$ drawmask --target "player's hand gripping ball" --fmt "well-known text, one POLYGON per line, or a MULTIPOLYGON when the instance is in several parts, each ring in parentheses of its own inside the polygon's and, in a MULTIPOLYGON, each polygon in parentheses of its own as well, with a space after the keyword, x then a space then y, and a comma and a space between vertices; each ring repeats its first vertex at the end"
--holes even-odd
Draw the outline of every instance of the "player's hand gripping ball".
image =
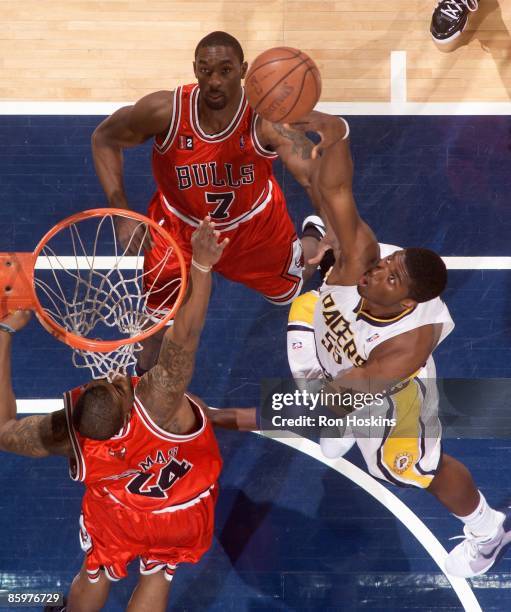
POLYGON ((309 56, 300 50, 288 47, 276 47, 267 50, 260 54, 252 63, 248 71, 245 81, 245 90, 248 102, 253 109, 264 118, 273 123, 291 123, 309 113, 319 100, 321 93, 321 77, 317 66, 309 56))

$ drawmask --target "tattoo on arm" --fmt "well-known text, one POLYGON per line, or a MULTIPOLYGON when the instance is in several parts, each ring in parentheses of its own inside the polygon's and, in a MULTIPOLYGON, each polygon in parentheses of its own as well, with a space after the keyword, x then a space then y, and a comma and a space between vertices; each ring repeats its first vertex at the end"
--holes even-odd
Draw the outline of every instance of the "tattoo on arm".
POLYGON ((8 452, 31 457, 44 457, 52 454, 70 456, 71 448, 64 409, 44 416, 32 416, 9 422, 0 436, 1 447, 8 452))
POLYGON ((168 335, 163 342, 159 357, 158 364, 145 374, 139 384, 138 388, 149 401, 149 405, 146 406, 157 420, 164 419, 168 424, 168 419, 172 417, 171 412, 173 408, 177 408, 193 374, 195 359, 195 350, 190 351, 175 343, 168 335))
POLYGON ((300 155, 302 160, 306 160, 311 159, 311 153, 314 145, 303 133, 287 129, 282 124, 273 124, 274 130, 280 135, 292 143, 292 153, 296 155, 300 155))

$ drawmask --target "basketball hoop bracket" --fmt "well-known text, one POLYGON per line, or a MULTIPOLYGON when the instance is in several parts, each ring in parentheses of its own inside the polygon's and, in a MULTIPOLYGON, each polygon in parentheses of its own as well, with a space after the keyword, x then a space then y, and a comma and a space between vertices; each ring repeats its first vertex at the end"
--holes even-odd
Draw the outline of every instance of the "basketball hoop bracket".
POLYGON ((0 319, 4 318, 11 312, 20 309, 34 309, 36 302, 36 298, 33 286, 33 273, 35 257, 33 253, 0 253, 0 319))

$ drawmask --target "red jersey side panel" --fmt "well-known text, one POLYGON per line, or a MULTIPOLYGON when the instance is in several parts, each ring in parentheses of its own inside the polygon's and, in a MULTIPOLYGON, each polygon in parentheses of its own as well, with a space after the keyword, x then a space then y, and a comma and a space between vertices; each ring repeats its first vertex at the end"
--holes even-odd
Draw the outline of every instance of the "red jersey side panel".
POLYGON ((71 462, 71 477, 83 481, 91 494, 99 498, 107 497, 123 506, 140 511, 165 512, 172 507, 188 504, 214 485, 220 473, 222 462, 217 443, 211 425, 198 405, 188 398, 199 422, 197 432, 183 436, 166 432, 154 423, 141 403, 136 397, 128 423, 117 435, 105 441, 92 440, 81 436, 72 425, 72 413, 77 400, 83 391, 82 387, 65 394, 66 414, 76 456, 71 462))
POLYGON ((270 202, 280 188, 276 182, 270 181, 272 175, 272 161, 277 155, 264 149, 257 140, 256 129, 257 116, 247 104, 244 91, 237 111, 230 125, 218 134, 208 135, 201 128, 199 122, 199 87, 195 84, 178 87, 174 96, 174 110, 168 134, 163 140, 155 140, 153 151, 153 172, 166 209, 190 225, 195 225, 209 213, 220 231, 232 230, 262 211, 270 202))

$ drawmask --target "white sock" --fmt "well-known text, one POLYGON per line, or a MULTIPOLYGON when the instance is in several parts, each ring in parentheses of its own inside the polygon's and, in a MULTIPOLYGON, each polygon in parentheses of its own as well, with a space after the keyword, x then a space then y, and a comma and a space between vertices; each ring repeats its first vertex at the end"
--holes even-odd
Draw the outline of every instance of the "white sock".
POLYGON ((467 528, 474 536, 481 537, 485 536, 491 540, 497 533, 499 527, 502 522, 502 513, 491 508, 487 503, 483 495, 479 490, 480 500, 478 506, 472 513, 466 516, 460 516, 454 515, 464 523, 467 528))

